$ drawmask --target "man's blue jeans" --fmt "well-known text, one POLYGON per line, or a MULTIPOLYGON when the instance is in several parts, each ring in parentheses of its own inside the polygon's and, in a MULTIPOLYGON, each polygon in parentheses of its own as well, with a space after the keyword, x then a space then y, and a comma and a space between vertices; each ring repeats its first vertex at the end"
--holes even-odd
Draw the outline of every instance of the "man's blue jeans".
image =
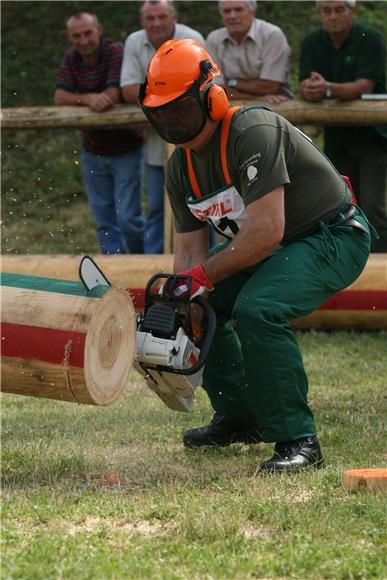
POLYGON ((138 253, 144 253, 144 218, 141 208, 141 173, 143 154, 143 146, 125 154, 110 156, 99 156, 82 151, 82 168, 84 185, 96 223, 98 240, 103 254, 138 253))
POLYGON ((148 210, 145 224, 144 245, 144 252, 147 254, 158 254, 163 253, 164 241, 164 170, 162 166, 151 165, 147 163, 145 167, 146 173, 147 195, 147 200, 148 210))

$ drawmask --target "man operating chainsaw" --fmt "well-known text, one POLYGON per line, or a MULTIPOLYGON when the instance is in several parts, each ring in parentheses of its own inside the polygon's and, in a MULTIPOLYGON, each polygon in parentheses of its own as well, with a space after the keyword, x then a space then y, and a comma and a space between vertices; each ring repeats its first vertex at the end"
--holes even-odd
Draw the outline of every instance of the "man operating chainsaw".
MULTIPOLYGON (((290 320, 308 314, 337 292, 352 283, 362 271, 369 255, 370 233, 367 219, 352 201, 349 186, 313 142, 279 114, 258 106, 230 108, 224 89, 215 83, 220 70, 205 50, 193 40, 171 41, 163 44, 151 59, 146 80, 140 89, 139 103, 150 122, 164 140, 177 146, 168 163, 166 184, 176 224, 175 273, 192 276, 191 298, 206 293, 217 315, 217 328, 204 371, 203 384, 216 413, 209 425, 185 432, 184 443, 187 447, 222 446, 237 442, 275 442, 274 456, 259 465, 259 472, 295 471, 324 465, 313 416, 307 400, 308 382, 299 348, 292 333, 290 320), (208 255, 208 221, 226 239, 208 255)), ((180 294, 188 288, 177 277, 175 293, 180 294)))

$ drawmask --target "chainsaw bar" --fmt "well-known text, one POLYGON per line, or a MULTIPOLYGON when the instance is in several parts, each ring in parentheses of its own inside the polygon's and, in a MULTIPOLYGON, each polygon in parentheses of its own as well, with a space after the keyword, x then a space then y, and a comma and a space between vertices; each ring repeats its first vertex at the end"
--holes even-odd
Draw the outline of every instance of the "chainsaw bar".
POLYGON ((85 288, 89 291, 98 286, 110 286, 111 284, 97 265, 92 258, 86 255, 82 257, 79 268, 79 277, 85 288))

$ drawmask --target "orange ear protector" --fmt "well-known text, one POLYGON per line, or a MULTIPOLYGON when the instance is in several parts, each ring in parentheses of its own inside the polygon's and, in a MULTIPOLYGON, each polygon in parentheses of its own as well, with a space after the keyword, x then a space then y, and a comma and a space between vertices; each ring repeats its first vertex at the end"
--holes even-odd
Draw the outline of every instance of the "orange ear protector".
MULTIPOLYGON (((229 107, 229 101, 225 89, 221 86, 215 84, 213 78, 204 89, 205 93, 205 100, 210 118, 215 121, 220 121, 225 117, 229 107)), ((209 72, 214 70, 212 63, 208 60, 204 60, 200 62, 200 68, 202 75, 198 80, 199 86, 202 81, 203 75, 205 79, 209 72)))
POLYGON ((208 110, 210 118, 215 121, 219 121, 223 119, 226 115, 229 108, 229 103, 227 95, 225 89, 221 86, 214 84, 208 90, 206 97, 208 110))

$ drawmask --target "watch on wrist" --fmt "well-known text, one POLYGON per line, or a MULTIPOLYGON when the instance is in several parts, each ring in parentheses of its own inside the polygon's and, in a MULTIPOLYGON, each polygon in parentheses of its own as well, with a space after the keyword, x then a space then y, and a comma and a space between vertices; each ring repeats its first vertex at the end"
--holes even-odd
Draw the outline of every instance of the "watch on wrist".
POLYGON ((331 84, 330 82, 326 82, 325 97, 329 99, 330 98, 332 97, 332 91, 331 84))
POLYGON ((227 82, 227 86, 232 88, 233 87, 235 88, 237 86, 238 80, 234 78, 230 79, 228 79, 227 82))

